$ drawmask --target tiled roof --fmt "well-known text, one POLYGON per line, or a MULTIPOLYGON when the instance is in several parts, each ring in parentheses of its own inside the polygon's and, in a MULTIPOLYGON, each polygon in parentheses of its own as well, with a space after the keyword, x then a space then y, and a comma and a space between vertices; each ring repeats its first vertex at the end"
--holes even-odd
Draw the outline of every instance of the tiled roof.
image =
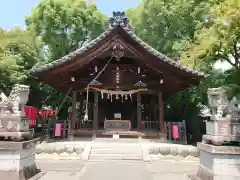
POLYGON ((158 51, 153 48, 143 41, 133 33, 130 31, 126 31, 130 36, 146 50, 152 54, 153 55, 157 57, 161 60, 167 63, 180 69, 193 74, 199 76, 203 76, 205 75, 201 72, 194 70, 190 69, 187 67, 176 61, 175 61, 168 57, 164 55, 158 51))
POLYGON ((198 76, 204 76, 204 74, 195 70, 190 69, 176 61, 173 60, 159 52, 153 48, 143 41, 132 32, 130 25, 129 25, 127 20, 122 18, 124 20, 115 22, 113 18, 110 19, 110 23, 108 29, 95 39, 91 41, 90 42, 79 49, 57 60, 39 67, 31 69, 29 72, 33 74, 41 72, 48 69, 53 68, 66 62, 69 61, 73 60, 74 58, 75 57, 87 51, 95 45, 99 43, 100 41, 106 37, 113 31, 117 28, 121 28, 134 40, 139 44, 147 51, 161 60, 173 66, 192 74, 198 76))
POLYGON ((66 55, 59 59, 47 64, 43 65, 39 67, 32 68, 29 72, 33 74, 41 72, 48 69, 53 68, 57 66, 65 63, 74 59, 74 57, 75 57, 87 51, 92 47, 97 44, 111 32, 111 31, 116 28, 115 27, 109 28, 105 31, 99 36, 95 39, 91 41, 82 47, 73 52, 66 55))

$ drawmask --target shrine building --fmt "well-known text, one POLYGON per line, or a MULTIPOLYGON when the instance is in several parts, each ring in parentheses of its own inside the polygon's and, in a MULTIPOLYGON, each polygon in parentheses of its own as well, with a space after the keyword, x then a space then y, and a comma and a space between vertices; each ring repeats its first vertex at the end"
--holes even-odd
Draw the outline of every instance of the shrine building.
POLYGON ((157 136, 164 135, 164 114, 163 101, 170 96, 189 87, 198 85, 203 77, 202 73, 190 69, 182 65, 178 62, 162 54, 144 42, 134 34, 128 20, 123 12, 114 12, 113 17, 109 19, 108 27, 102 34, 79 49, 51 63, 32 69, 31 72, 38 80, 56 89, 56 90, 72 96, 71 121, 70 119, 71 131, 75 136, 85 132, 101 134, 101 135, 115 133, 124 135, 135 134, 142 136, 151 134, 157 136))

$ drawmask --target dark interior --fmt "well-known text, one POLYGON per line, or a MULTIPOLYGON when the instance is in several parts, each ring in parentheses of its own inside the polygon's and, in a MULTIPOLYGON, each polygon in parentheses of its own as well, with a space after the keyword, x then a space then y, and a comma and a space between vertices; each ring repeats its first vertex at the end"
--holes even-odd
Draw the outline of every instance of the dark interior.
POLYGON ((105 119, 108 120, 113 120, 115 119, 114 116, 115 113, 121 113, 121 120, 131 120, 132 126, 132 128, 136 128, 137 127, 136 118, 136 111, 137 113, 136 106, 136 98, 137 97, 133 96, 131 101, 130 99, 126 100, 119 97, 119 99, 113 98, 112 103, 111 100, 106 98, 102 99, 101 100, 99 96, 99 116, 98 118, 100 123, 98 127, 103 128, 103 123, 102 123, 105 119))

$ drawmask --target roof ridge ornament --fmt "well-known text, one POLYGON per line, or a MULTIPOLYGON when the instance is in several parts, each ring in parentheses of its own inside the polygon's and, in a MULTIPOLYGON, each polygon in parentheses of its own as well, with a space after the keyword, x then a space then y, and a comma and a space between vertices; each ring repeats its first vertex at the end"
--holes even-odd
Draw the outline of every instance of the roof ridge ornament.
POLYGON ((109 19, 109 23, 108 23, 110 28, 118 26, 120 26, 124 29, 128 31, 132 31, 132 28, 127 17, 125 16, 125 12, 123 11, 124 12, 118 11, 113 11, 113 17, 110 17, 109 19))

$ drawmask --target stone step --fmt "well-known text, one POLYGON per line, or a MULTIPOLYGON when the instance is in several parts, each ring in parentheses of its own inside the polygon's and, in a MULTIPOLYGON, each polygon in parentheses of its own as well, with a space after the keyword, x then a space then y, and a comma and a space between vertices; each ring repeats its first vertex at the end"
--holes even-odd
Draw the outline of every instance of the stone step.
POLYGON ((187 180, 202 180, 195 175, 195 174, 188 174, 187 176, 187 180))
POLYGON ((123 148, 130 149, 139 149, 142 148, 138 145, 131 145, 121 144, 123 145, 119 144, 121 145, 117 144, 93 144, 92 147, 92 149, 125 149, 123 148))
POLYGON ((135 155, 119 154, 103 154, 105 155, 101 154, 90 154, 89 159, 90 160, 143 160, 143 159, 142 155, 135 155))
POLYGON ((141 151, 135 152, 131 152, 117 151, 99 151, 91 150, 91 154, 90 152, 91 155, 96 154, 100 154, 105 155, 110 154, 114 154, 118 155, 116 154, 127 155, 131 155, 136 156, 134 155, 141 156, 142 154, 142 152, 141 151))
POLYGON ((122 144, 116 143, 96 143, 92 144, 89 157, 89 160, 143 160, 142 150, 140 145, 138 144, 132 144, 120 143, 122 144))
POLYGON ((129 154, 142 153, 141 149, 135 149, 137 150, 133 149, 91 149, 91 153, 97 153, 102 154, 100 153, 104 154, 119 153, 123 154, 121 153, 129 154))
POLYGON ((94 140, 96 141, 95 142, 99 143, 103 142, 101 143, 137 143, 141 141, 142 140, 137 139, 127 138, 121 138, 117 139, 111 138, 98 138, 94 140))

